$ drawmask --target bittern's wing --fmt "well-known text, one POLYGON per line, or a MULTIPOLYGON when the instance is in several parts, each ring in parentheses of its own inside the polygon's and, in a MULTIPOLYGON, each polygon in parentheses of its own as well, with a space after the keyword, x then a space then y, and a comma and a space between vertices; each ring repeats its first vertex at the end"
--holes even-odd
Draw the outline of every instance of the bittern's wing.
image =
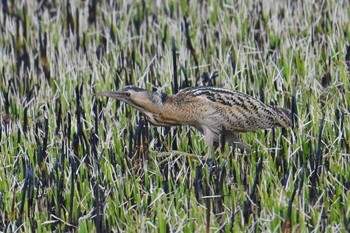
POLYGON ((198 102, 204 103, 205 102, 211 107, 206 110, 206 116, 201 123, 209 125, 213 127, 214 123, 218 127, 225 127, 226 130, 233 132, 241 132, 254 131, 258 129, 266 129, 274 126, 291 127, 292 123, 289 116, 285 112, 289 110, 282 110, 277 107, 271 107, 252 97, 243 93, 219 88, 209 87, 191 88, 184 89, 184 93, 193 98, 198 98, 198 102))

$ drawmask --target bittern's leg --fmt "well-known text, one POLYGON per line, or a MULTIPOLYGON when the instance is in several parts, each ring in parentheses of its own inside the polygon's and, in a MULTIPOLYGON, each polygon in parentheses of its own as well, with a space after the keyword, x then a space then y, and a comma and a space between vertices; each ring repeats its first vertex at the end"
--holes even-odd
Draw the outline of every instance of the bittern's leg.
POLYGON ((208 144, 208 150, 206 154, 204 155, 203 160, 206 161, 212 160, 214 158, 215 150, 216 152, 216 147, 212 145, 213 146, 209 146, 208 144))
POLYGON ((214 144, 216 140, 217 137, 215 133, 208 128, 204 127, 206 128, 203 128, 204 139, 208 147, 208 151, 204 158, 204 160, 208 160, 212 159, 216 149, 214 144))
POLYGON ((238 135, 239 134, 232 133, 228 133, 225 138, 230 145, 237 147, 241 150, 247 152, 248 154, 251 150, 250 146, 242 142, 238 135))

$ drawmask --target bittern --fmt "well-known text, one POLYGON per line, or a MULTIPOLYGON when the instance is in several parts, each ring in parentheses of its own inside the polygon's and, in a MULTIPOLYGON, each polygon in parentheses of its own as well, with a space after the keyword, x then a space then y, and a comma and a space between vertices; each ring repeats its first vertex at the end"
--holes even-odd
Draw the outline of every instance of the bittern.
POLYGON ((271 128, 275 126, 287 128, 292 126, 291 115, 289 110, 275 106, 269 106, 254 98, 246 94, 221 88, 211 87, 194 87, 184 88, 174 95, 169 95, 159 92, 153 92, 137 87, 129 86, 121 91, 108 91, 95 94, 99 96, 105 96, 120 100, 132 106, 144 114, 149 123, 156 126, 176 126, 187 125, 195 127, 203 135, 210 152, 213 147, 218 146, 221 133, 224 128, 225 136, 224 134, 225 141, 232 145, 236 146, 242 150, 249 150, 249 146, 245 145, 240 139, 238 135, 240 133, 271 128))

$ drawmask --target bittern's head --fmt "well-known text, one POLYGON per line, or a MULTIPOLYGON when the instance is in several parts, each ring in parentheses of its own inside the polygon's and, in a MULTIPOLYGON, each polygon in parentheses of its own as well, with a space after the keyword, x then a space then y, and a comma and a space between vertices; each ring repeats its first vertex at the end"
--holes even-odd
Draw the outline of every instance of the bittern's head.
POLYGON ((140 88, 132 86, 127 86, 124 90, 120 91, 113 91, 101 92, 94 94, 97 96, 105 96, 120 100, 125 102, 142 112, 153 112, 160 108, 166 100, 167 96, 166 94, 158 92, 152 92, 145 89, 140 88))

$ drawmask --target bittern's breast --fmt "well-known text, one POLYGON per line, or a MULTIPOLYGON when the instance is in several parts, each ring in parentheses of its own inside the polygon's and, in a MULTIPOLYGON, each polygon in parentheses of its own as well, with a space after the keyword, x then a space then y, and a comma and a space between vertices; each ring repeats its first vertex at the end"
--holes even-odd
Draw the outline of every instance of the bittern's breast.
POLYGON ((164 127, 169 126, 173 126, 182 125, 177 118, 172 115, 165 114, 164 112, 154 113, 149 112, 145 112, 144 114, 148 122, 153 125, 158 126, 162 126, 164 127))

